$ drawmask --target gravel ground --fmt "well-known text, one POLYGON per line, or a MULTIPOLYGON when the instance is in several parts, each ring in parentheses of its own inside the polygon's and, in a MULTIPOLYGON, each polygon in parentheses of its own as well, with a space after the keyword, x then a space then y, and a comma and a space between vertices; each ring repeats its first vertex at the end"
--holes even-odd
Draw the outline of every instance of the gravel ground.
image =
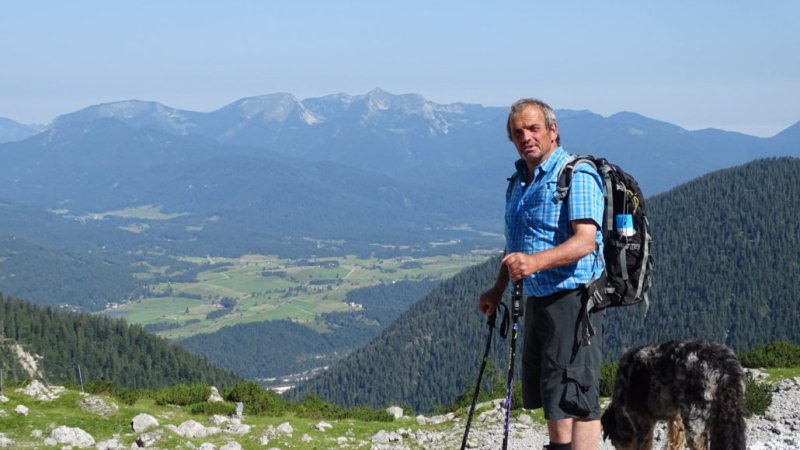
MULTIPOLYGON (((783 381, 775 386, 771 407, 763 416, 754 416, 747 419, 748 433, 748 450, 800 450, 800 378, 783 381)), ((405 449, 450 450, 460 448, 465 422, 457 419, 451 422, 453 426, 441 432, 398 430, 379 439, 373 439, 372 450, 396 450, 405 449), (391 438, 395 439, 399 436, 405 436, 399 441, 386 442, 383 438, 391 438)), ((484 405, 492 408, 474 417, 468 441, 468 448, 480 450, 496 450, 501 447, 503 435, 504 419, 501 399, 484 405)), ((542 449, 548 442, 545 428, 524 414, 512 421, 508 449, 542 449)), ((666 434, 665 429, 662 425, 656 432, 654 449, 662 448, 666 434)), ((603 450, 614 450, 610 442, 600 441, 598 449, 603 450)))

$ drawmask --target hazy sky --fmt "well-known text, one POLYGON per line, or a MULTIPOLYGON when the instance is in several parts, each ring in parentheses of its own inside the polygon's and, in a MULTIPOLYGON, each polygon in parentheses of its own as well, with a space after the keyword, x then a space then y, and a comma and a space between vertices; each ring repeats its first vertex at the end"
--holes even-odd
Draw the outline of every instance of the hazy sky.
POLYGON ((605 116, 628 110, 690 129, 714 127, 768 137, 800 120, 800 1, 741 2, 737 1, 497 1, 335 1, 191 1, 141 0, 137 1, 27 0, 0 3, 0 115, 24 123, 50 123, 56 116, 99 103, 132 99, 155 101, 181 110, 212 111, 241 98, 286 91, 301 99, 343 92, 357 96, 378 87, 394 94, 417 93, 436 103, 462 102, 504 107, 520 97, 540 97, 557 109, 587 109, 605 116))

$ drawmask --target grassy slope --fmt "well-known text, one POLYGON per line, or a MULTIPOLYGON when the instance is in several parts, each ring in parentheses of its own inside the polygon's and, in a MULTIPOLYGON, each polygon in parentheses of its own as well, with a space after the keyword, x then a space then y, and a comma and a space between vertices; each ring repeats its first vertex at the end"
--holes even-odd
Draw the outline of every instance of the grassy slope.
MULTIPOLYGON (((35 400, 12 389, 6 388, 4 394, 10 401, 0 404, 0 432, 15 442, 10 448, 44 449, 52 447, 44 446, 44 438, 49 437, 51 428, 63 425, 79 428, 89 433, 98 442, 117 437, 125 448, 130 448, 140 434, 133 432, 131 425, 132 418, 141 413, 150 414, 158 420, 161 429, 167 424, 178 426, 185 421, 193 420, 209 427, 208 416, 191 415, 185 408, 157 405, 151 400, 140 400, 133 406, 128 406, 112 398, 104 396, 97 396, 108 402, 113 402, 119 406, 118 413, 106 418, 83 410, 78 405, 84 395, 74 390, 67 390, 56 400, 49 402, 35 400), (15 413, 14 408, 21 404, 29 408, 29 414, 25 416, 15 413), (42 430, 42 437, 36 439, 30 435, 35 430, 42 430)), ((351 448, 369 448, 372 437, 380 430, 394 430, 400 428, 419 428, 414 418, 404 418, 390 423, 380 422, 365 422, 353 420, 327 420, 334 428, 324 433, 314 429, 314 425, 321 421, 299 418, 289 415, 282 417, 249 416, 246 411, 242 423, 252 427, 249 433, 242 436, 221 433, 205 438, 189 439, 165 429, 163 440, 158 441, 157 448, 182 448, 187 441, 198 447, 206 441, 218 447, 234 439, 246 450, 269 448, 289 448, 301 450, 332 448, 338 447, 336 440, 342 436, 351 437, 364 445, 352 445, 351 448), (259 444, 259 438, 269 426, 275 427, 289 421, 295 432, 290 436, 283 435, 271 439, 266 447, 259 444), (304 435, 308 435, 312 440, 304 442, 304 435)), ((437 429, 434 425, 425 429, 437 429)))
MULTIPOLYGON (((105 401, 119 406, 118 412, 110 417, 102 417, 84 410, 78 406, 85 395, 77 391, 68 389, 58 399, 49 402, 39 401, 18 392, 13 388, 5 387, 2 393, 9 401, 0 403, 0 432, 15 442, 12 448, 45 449, 44 438, 49 436, 52 428, 62 425, 80 428, 94 437, 96 443, 116 437, 125 448, 130 448, 139 435, 132 430, 131 421, 137 414, 144 413, 152 415, 159 421, 160 428, 169 425, 178 426, 189 419, 210 427, 207 416, 192 415, 184 408, 169 406, 159 406, 149 399, 138 400, 135 405, 129 406, 107 396, 97 396, 105 401), (21 404, 29 408, 29 413, 26 417, 15 413, 14 408, 21 404), (35 430, 42 430, 42 438, 35 438, 30 435, 35 430)), ((283 435, 270 439, 266 448, 288 448, 299 450, 312 450, 338 448, 337 438, 345 437, 349 439, 347 448, 371 448, 371 438, 381 430, 391 431, 401 429, 435 431, 447 430, 452 434, 463 426, 466 414, 466 407, 456 413, 460 421, 434 425, 419 425, 414 417, 406 417, 390 422, 366 422, 354 420, 325 420, 334 427, 325 433, 315 430, 313 426, 321 421, 299 418, 288 414, 282 417, 249 416, 246 410, 242 423, 251 426, 250 432, 242 437, 223 433, 200 439, 188 439, 165 429, 159 448, 180 448, 190 441, 196 448, 206 441, 219 447, 232 440, 238 442, 244 450, 260 450, 264 448, 259 442, 259 438, 269 426, 275 427, 288 421, 295 430, 291 436, 283 435)), ((767 369, 771 383, 786 378, 800 377, 800 368, 785 369, 767 369)), ((526 411, 537 422, 543 424, 544 420, 540 410, 526 411)), ((411 439, 403 439, 409 449, 419 449, 411 439)), ((473 423, 474 430, 481 427, 479 421, 473 423)), ((475 418, 483 411, 478 408, 475 418)))

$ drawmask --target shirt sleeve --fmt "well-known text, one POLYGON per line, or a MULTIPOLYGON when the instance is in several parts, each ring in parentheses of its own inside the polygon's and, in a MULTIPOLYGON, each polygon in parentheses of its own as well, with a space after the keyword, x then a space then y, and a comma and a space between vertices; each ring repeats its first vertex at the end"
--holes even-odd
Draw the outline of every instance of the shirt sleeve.
POLYGON ((569 203, 569 220, 592 219, 600 229, 602 228, 604 209, 605 205, 602 180, 600 176, 594 168, 589 164, 578 164, 575 169, 571 183, 568 199, 569 203))

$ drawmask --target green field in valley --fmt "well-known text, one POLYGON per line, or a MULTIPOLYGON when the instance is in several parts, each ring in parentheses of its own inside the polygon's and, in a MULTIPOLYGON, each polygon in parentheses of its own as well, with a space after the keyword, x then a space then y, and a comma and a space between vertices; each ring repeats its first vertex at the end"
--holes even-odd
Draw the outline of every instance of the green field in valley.
MULTIPOLYGON (((195 334, 214 332, 225 326, 251 322, 286 319, 307 323, 322 313, 358 309, 361 305, 345 303, 346 293, 353 289, 401 280, 432 279, 445 279, 465 268, 484 261, 492 254, 488 250, 462 255, 451 255, 419 258, 401 257, 386 259, 360 259, 355 256, 297 260, 287 260, 265 255, 247 255, 237 258, 184 258, 189 262, 210 268, 201 272, 195 281, 163 283, 150 287, 156 296, 137 300, 107 309, 105 313, 115 317, 124 317, 128 322, 155 326, 159 335, 168 338, 184 338, 195 334)), ((161 272, 164 268, 144 267, 140 278, 149 279, 149 272, 161 272)))

